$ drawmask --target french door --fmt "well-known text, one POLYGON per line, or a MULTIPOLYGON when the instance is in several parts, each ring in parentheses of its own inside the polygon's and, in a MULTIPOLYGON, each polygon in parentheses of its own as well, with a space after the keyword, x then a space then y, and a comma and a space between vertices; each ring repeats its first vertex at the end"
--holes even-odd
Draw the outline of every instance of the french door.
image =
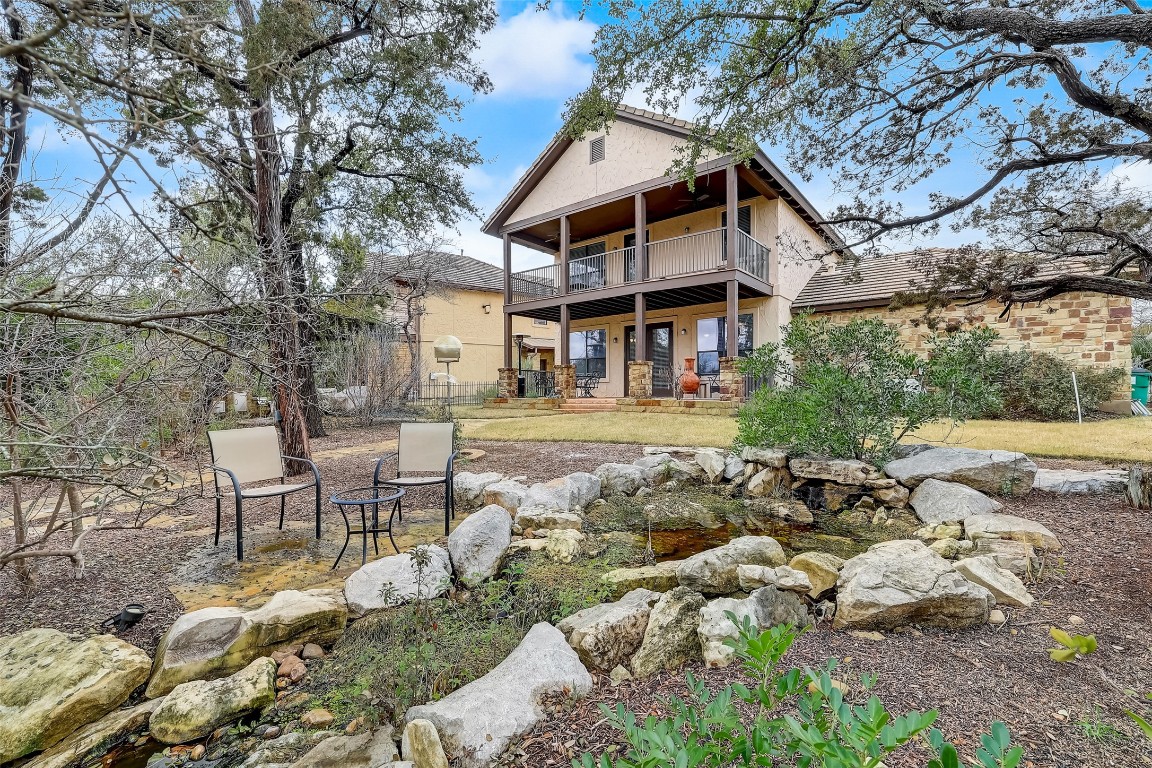
MULTIPOLYGON (((674 327, 673 323, 657 323, 646 325, 646 358, 653 363, 653 397, 669 397, 673 396, 674 327)), ((626 326, 625 331, 626 338, 625 353, 625 371, 627 371, 627 363, 635 360, 636 326, 626 326)), ((628 396, 629 381, 625 373, 625 396, 628 396)))

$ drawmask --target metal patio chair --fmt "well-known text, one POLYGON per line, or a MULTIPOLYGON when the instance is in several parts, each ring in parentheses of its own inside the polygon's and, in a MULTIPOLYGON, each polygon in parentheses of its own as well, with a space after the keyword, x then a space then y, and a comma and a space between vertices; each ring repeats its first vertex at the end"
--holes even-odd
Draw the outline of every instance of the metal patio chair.
POLYGON ((256 427, 208 431, 208 436, 212 462, 209 467, 213 472, 216 508, 215 546, 219 546, 223 499, 227 496, 234 497, 236 508, 236 527, 237 561, 243 561, 243 499, 280 497, 280 511, 279 528, 283 530, 287 495, 311 488, 315 488, 316 537, 321 538, 321 477, 313 461, 282 455, 276 428, 272 426, 256 427), (314 476, 311 481, 296 483, 285 483, 284 459, 308 463, 314 476), (243 485, 279 479, 277 484, 247 488, 243 485), (227 477, 223 488, 221 482, 221 476, 227 477))
MULTIPOLYGON (((405 489, 410 487, 444 485, 445 534, 450 533, 450 520, 454 518, 453 485, 453 464, 457 454, 453 447, 453 432, 454 426, 451 422, 441 423, 423 423, 407 422, 401 424, 397 452, 380 458, 377 462, 373 478, 374 486, 382 485, 405 489), (391 479, 381 479, 382 466, 394 456, 396 457, 397 469, 396 477, 391 479)), ((402 520, 402 507, 398 512, 398 520, 402 520)))

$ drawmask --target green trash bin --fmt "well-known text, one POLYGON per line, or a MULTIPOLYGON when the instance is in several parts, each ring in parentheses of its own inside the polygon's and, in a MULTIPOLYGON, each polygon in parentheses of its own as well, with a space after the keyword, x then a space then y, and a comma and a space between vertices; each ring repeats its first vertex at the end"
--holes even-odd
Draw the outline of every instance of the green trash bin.
POLYGON ((1132 399, 1147 405, 1149 400, 1149 392, 1150 380, 1152 380, 1152 372, 1142 367, 1133 367, 1131 374, 1131 385, 1132 399))

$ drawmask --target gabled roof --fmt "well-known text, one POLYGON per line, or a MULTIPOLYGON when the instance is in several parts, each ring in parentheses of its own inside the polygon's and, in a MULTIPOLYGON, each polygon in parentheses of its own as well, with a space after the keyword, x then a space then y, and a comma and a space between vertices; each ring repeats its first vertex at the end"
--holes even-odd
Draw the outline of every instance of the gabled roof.
MULTIPOLYGON (((561 130, 553 138, 483 224, 481 230, 487 234, 499 237, 501 228, 539 182, 574 142, 561 130)), ((765 182, 804 220, 831 243, 842 245, 844 241, 833 226, 823 223, 825 219, 758 146, 752 158, 752 167, 763 177, 765 182)), ((687 139, 695 128, 695 124, 682 119, 622 104, 616 106, 615 120, 667 132, 687 139)))
MULTIPOLYGON (((500 267, 463 254, 445 253, 437 253, 436 272, 436 282, 458 289, 502 293, 504 289, 504 270, 500 267)), ((392 257, 380 257, 378 270, 385 274, 396 272, 395 278, 403 283, 405 277, 405 270, 400 259, 392 257)), ((423 280, 420 270, 413 270, 413 274, 423 280)))

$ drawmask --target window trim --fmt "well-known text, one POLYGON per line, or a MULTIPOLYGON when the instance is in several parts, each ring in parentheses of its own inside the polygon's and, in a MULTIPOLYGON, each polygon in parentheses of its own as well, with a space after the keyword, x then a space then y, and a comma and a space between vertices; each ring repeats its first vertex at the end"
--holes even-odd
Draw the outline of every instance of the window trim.
POLYGON ((570 362, 575 368, 578 360, 603 360, 603 372, 600 376, 601 382, 609 382, 609 370, 608 366, 609 352, 609 330, 607 326, 569 330, 569 338, 570 362), (598 332, 603 334, 603 339, 601 343, 603 348, 603 357, 588 357, 586 353, 584 357, 577 357, 570 352, 573 348, 572 337, 577 334, 585 334, 585 340, 582 346, 585 353, 589 346, 586 334, 598 332))

